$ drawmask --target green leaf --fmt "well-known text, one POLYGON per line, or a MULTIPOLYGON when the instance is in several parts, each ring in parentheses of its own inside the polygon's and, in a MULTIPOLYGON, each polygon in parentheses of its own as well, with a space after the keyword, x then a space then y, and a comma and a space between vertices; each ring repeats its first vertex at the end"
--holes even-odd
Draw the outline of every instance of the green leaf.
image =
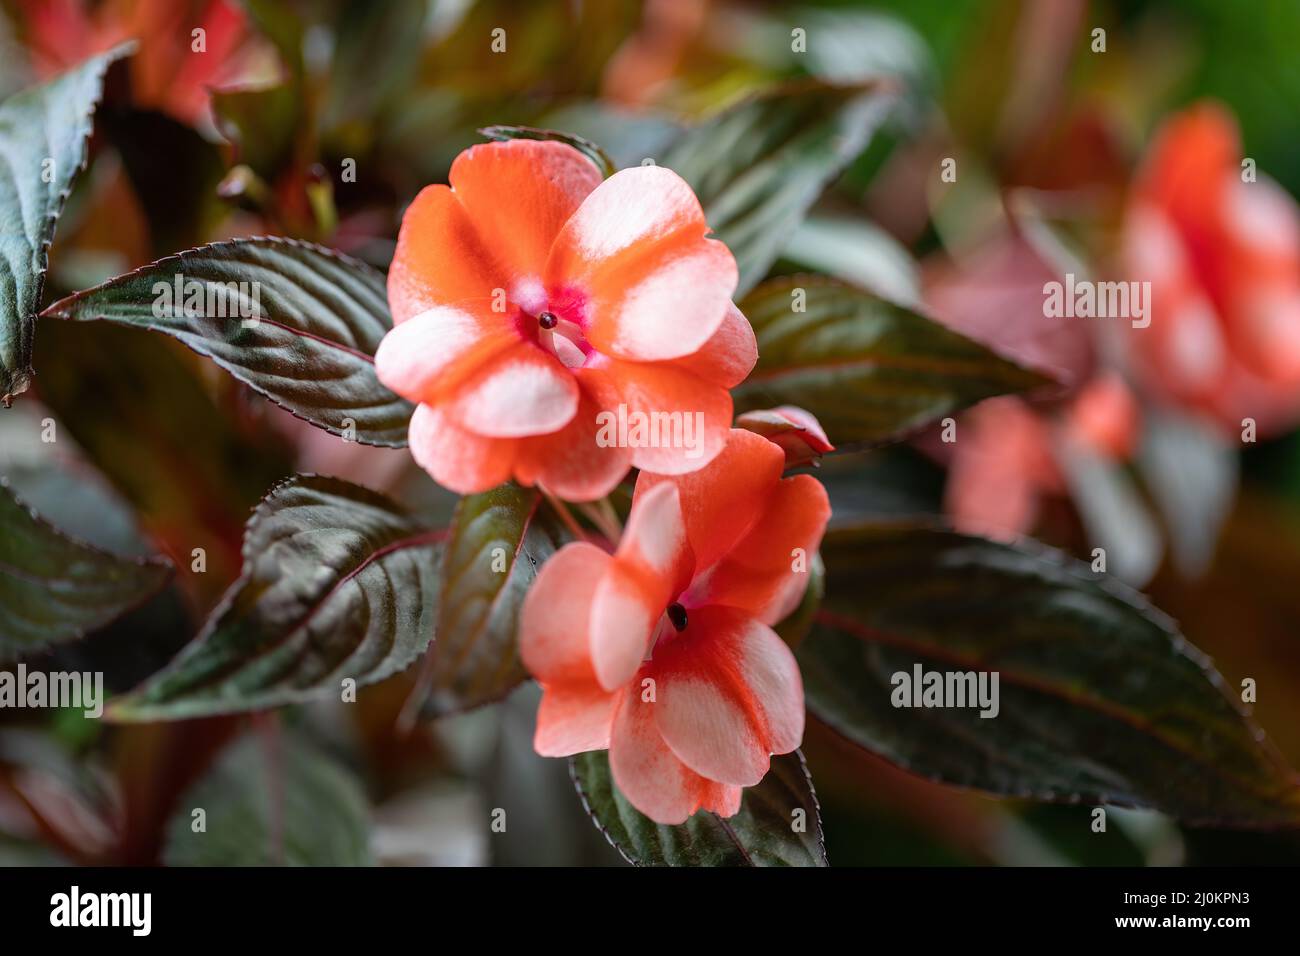
POLYGON ((381 495, 337 479, 307 475, 293 477, 272 490, 250 518, 244 538, 244 570, 197 636, 165 670, 109 709, 112 718, 122 720, 175 719, 272 707, 342 693, 344 679, 354 679, 357 686, 374 683, 403 669, 429 645, 438 611, 439 568, 445 532, 421 529, 381 495))
POLYGON ((36 515, 10 492, 7 480, 0 478, 0 661, 8 661, 54 644, 79 638, 138 605, 162 588, 171 575, 171 566, 161 559, 143 560, 116 556, 64 535, 36 515))
POLYGON ((376 119, 401 106, 394 103, 403 94, 419 86, 418 70, 428 39, 426 23, 430 14, 427 0, 392 0, 379 4, 363 0, 346 0, 325 28, 334 39, 330 67, 321 99, 320 127, 340 140, 332 145, 364 150, 378 125, 376 119))
POLYGON ((265 237, 217 243, 177 254, 54 303, 41 316, 86 321, 101 319, 168 333, 297 416, 339 436, 353 431, 359 443, 402 447, 413 406, 383 386, 376 377, 373 354, 391 325, 383 276, 370 267, 334 251, 295 240, 265 237), (190 296, 201 291, 203 303, 190 296))
POLYGON ((759 362, 749 378, 734 390, 737 412, 786 404, 797 405, 815 414, 835 445, 882 442, 994 395, 1024 391, 1046 384, 1048 380, 1005 359, 923 315, 836 280, 806 275, 777 278, 758 287, 739 306, 753 324, 759 347, 759 362))
POLYGON ((35 319, 56 224, 77 173, 84 168, 95 108, 101 96, 104 75, 111 63, 130 52, 125 44, 86 61, 78 67, 46 83, 19 92, 0 104, 0 156, 5 174, 0 177, 0 216, 6 225, 0 240, 0 355, 0 400, 7 407, 14 396, 28 389, 32 377, 31 356, 35 319))
POLYGON ((243 528, 250 512, 270 486, 292 472, 292 446, 270 428, 249 428, 248 413, 269 408, 248 405, 243 386, 232 380, 204 381, 201 358, 168 337, 146 334, 111 323, 70 323, 45 321, 36 345, 40 399, 56 420, 59 447, 69 436, 91 464, 125 495, 146 530, 179 560, 178 575, 204 608, 210 607, 240 571, 243 528), (197 548, 205 559, 201 573, 191 565, 197 548))
POLYGON ((824 274, 875 293, 888 300, 912 308, 921 302, 920 269, 905 247, 882 228, 867 220, 858 218, 811 215, 804 220, 790 237, 780 256, 804 270, 824 274))
POLYGON ((563 542, 555 523, 545 520, 539 509, 541 497, 537 491, 507 484, 488 492, 463 498, 455 512, 444 559, 436 643, 431 651, 428 694, 421 712, 427 716, 439 716, 500 699, 527 677, 518 653, 517 618, 525 595, 541 566, 563 542))
POLYGON ((581 136, 554 130, 520 126, 495 125, 479 129, 480 134, 491 140, 500 141, 520 139, 561 142, 583 153, 601 172, 606 178, 612 175, 617 169, 607 153, 597 144, 581 136))
POLYGON ((805 82, 768 91, 739 103, 685 133, 666 150, 661 163, 679 173, 696 191, 711 227, 734 254, 741 272, 736 297, 743 296, 763 278, 804 216, 825 189, 865 147, 887 112, 893 95, 883 83, 839 88, 818 82, 805 82))
POLYGON ((1294 775, 1264 741, 1208 659, 1184 640, 1173 622, 1121 584, 1042 546, 1014 547, 939 529, 907 525, 863 525, 829 533, 821 546, 827 569, 827 599, 811 634, 798 651, 810 712, 860 746, 926 778, 1001 795, 1053 801, 1155 808, 1193 824, 1240 826, 1295 825, 1300 819, 1300 792, 1294 775), (978 707, 908 708, 892 706, 893 674, 911 674, 918 663, 925 671, 998 673, 998 716, 981 718, 978 707))
POLYGON ((709 811, 700 811, 680 826, 659 825, 637 811, 615 787, 605 750, 576 755, 570 759, 570 772, 586 810, 606 838, 631 864, 647 866, 827 866, 818 802, 801 752, 772 757, 771 770, 758 785, 744 790, 740 812, 726 820, 709 811), (794 829, 801 820, 803 833, 794 829))
POLYGON ((182 795, 169 822, 163 860, 167 866, 363 866, 372 864, 369 846, 369 807, 356 776, 299 735, 260 737, 251 734, 238 739, 223 752, 210 770, 182 795), (203 810, 203 830, 195 833, 195 810, 203 810))

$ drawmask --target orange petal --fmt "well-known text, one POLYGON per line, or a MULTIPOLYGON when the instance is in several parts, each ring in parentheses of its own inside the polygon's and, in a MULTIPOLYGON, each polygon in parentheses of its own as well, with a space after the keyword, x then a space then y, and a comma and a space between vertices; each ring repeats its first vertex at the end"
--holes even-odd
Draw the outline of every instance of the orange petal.
POLYGON ((801 742, 805 718, 803 692, 798 666, 790 649, 770 628, 735 610, 716 606, 691 608, 688 625, 678 638, 657 649, 651 670, 656 677, 658 701, 654 711, 656 727, 675 755, 690 769, 710 779, 738 786, 757 785, 770 767, 770 754, 792 752, 801 742))
POLYGON ((588 620, 596 588, 613 559, 609 554, 588 542, 574 542, 565 545, 544 564, 527 592, 520 613, 519 634, 521 658, 529 673, 543 683, 594 681, 589 644, 588 620))
POLYGON ((707 343, 723 322, 738 276, 735 260, 723 243, 705 238, 708 230, 700 204, 685 181, 670 170, 654 166, 623 170, 605 181, 583 202, 556 239, 546 271, 547 285, 556 288, 577 288, 586 296, 587 338, 600 352, 639 361, 659 361, 693 354, 707 343))
POLYGON ((411 401, 431 403, 490 356, 518 341, 518 337, 500 322, 500 316, 487 317, 478 309, 463 305, 455 308, 443 306, 431 308, 396 326, 385 335, 375 354, 376 373, 384 385, 411 401))
POLYGON ((756 363, 758 354, 755 334, 749 321, 734 304, 728 303, 727 311, 722 323, 707 342, 696 352, 673 361, 676 367, 729 390, 744 381, 756 363))
POLYGON ((537 485, 568 501, 591 501, 606 496, 627 474, 631 461, 630 450, 617 447, 602 447, 597 440, 599 407, 585 391, 580 394, 577 410, 569 424, 555 433, 522 439, 517 441, 515 478, 526 486, 537 485))
POLYGON ((508 276, 503 273, 466 212, 449 187, 433 184, 420 192, 404 214, 387 283, 389 304, 395 324, 399 324, 432 307, 491 297, 495 289, 507 287, 508 276))
POLYGON ((604 441, 628 446, 633 466, 658 474, 673 475, 696 471, 714 459, 726 443, 731 424, 733 407, 729 391, 678 368, 675 363, 637 363, 618 360, 609 360, 584 370, 584 382, 591 386, 603 408, 604 441))
POLYGON ((966 430, 955 444, 945 491, 945 508, 958 531, 1003 539, 1028 532, 1037 518, 1040 495, 1044 488, 1046 460, 1050 461, 1050 449, 1042 426, 1032 411, 1017 398, 1000 398, 984 402, 969 413, 961 426, 966 430))
POLYGON ((535 752, 545 757, 561 757, 589 751, 608 749, 619 694, 606 692, 593 681, 589 684, 558 684, 544 687, 538 712, 534 743, 535 752))
POLYGON ((686 534, 678 489, 670 483, 664 483, 638 498, 630 514, 616 553, 617 561, 642 580, 656 582, 655 591, 662 591, 666 601, 681 592, 689 584, 695 563, 686 534))
POLYGON ((439 407, 421 404, 417 407, 412 417, 408 438, 410 450, 414 460, 440 484, 461 495, 480 493, 495 487, 510 478, 515 448, 514 440, 490 439, 461 428, 439 407))
POLYGON ((593 163, 574 148, 555 141, 513 140, 475 145, 461 153, 453 163, 449 176, 452 190, 486 244, 509 289, 514 289, 521 281, 541 278, 555 237, 585 199, 601 182, 601 175, 593 163))
POLYGON ((724 449, 705 467, 689 474, 669 477, 642 472, 637 483, 634 502, 659 483, 672 482, 678 487, 689 542, 695 557, 697 573, 710 567, 732 550, 757 519, 767 497, 780 481, 785 459, 783 451, 764 437, 739 429, 731 429, 724 449))
POLYGON ((667 588, 659 582, 643 579, 625 565, 613 562, 597 586, 591 609, 589 637, 592 662, 598 683, 607 690, 613 690, 627 683, 638 670, 650 647, 668 604, 667 588))
POLYGON ((746 535, 727 555, 692 586, 689 601, 701 604, 716 604, 743 609, 766 624, 775 624, 791 613, 798 604, 808 584, 808 572, 831 513, 827 494, 821 483, 809 475, 799 475, 779 482, 769 498, 762 514, 746 535), (800 557, 801 571, 795 571, 796 557, 800 557))
POLYGON ((557 432, 572 420, 578 408, 579 390, 573 375, 552 355, 530 342, 517 339, 514 343, 492 355, 458 385, 447 406, 447 412, 462 427, 485 437, 516 438, 557 432))
POLYGON ((589 543, 580 542, 568 544, 545 563, 526 595, 520 616, 520 653, 526 668, 542 684, 543 696, 539 709, 534 744, 536 752, 544 756, 565 756, 585 751, 607 748, 617 697, 603 690, 596 682, 589 653, 587 625, 595 587, 611 560, 609 555, 589 543))
POLYGON ((616 712, 610 741, 609 760, 615 783, 624 796, 642 813, 661 824, 676 825, 684 822, 699 809, 711 810, 728 817, 739 809, 741 789, 704 778, 687 767, 668 747, 655 724, 654 715, 660 704, 642 701, 641 688, 634 686, 624 693, 616 712))

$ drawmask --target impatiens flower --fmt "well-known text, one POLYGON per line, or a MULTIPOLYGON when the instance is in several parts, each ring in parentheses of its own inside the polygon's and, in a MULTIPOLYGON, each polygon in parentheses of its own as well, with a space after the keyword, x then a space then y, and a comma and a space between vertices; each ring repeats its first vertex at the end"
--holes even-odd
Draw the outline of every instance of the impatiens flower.
POLYGON ((475 145, 454 160, 449 185, 424 188, 404 216, 387 288, 395 325, 375 355, 379 378, 419 406, 410 425, 411 454, 439 483, 462 494, 483 491, 512 478, 575 501, 606 495, 632 465, 663 475, 697 470, 715 457, 725 442, 733 412, 728 389, 745 378, 757 358, 753 331, 731 302, 738 271, 729 249, 710 237, 700 203, 684 180, 668 169, 648 165, 622 171, 603 181, 593 164, 574 148, 555 142, 519 140, 475 145))
POLYGON ((824 488, 808 474, 782 479, 786 456, 778 446, 751 431, 733 430, 723 452, 706 468, 677 478, 640 474, 626 531, 613 556, 589 543, 568 544, 544 565, 527 596, 521 614, 521 649, 524 662, 543 688, 534 746, 539 754, 554 757, 607 748, 616 786, 639 810, 660 823, 679 824, 701 807, 729 817, 739 809, 742 787, 756 785, 768 770, 771 756, 798 748, 805 724, 802 684, 794 655, 771 628, 797 606, 807 585, 807 572, 831 512, 824 488))
POLYGON ((28 41, 37 75, 50 77, 130 38, 140 41, 140 51, 128 60, 132 97, 137 104, 166 112, 187 124, 196 124, 208 117, 211 89, 246 84, 269 76, 275 56, 269 46, 257 39, 241 6, 232 0, 106 0, 100 4, 87 0, 43 0, 26 13, 28 41), (195 30, 201 30, 202 48, 197 50, 195 30))
POLYGON ((1261 435, 1291 424, 1300 412, 1300 219, 1294 199, 1261 172, 1246 175, 1235 121, 1221 106, 1201 103, 1172 118, 1156 136, 1133 188, 1124 225, 1124 254, 1131 279, 1150 282, 1150 326, 1129 331, 1130 355, 1144 385, 1166 400, 1204 413, 1235 433, 1246 416, 1256 420, 1261 435))
POLYGON ((815 416, 803 409, 795 406, 780 406, 775 408, 747 412, 737 417, 736 425, 766 437, 782 448, 786 455, 786 467, 791 468, 817 462, 825 453, 835 450, 815 416))
POLYGON ((1018 397, 1003 396, 983 402, 963 417, 959 440, 953 444, 944 504, 957 530, 997 538, 1012 537, 1032 531, 1043 498, 1065 494, 1066 483, 1059 456, 1062 447, 1070 443, 1102 458, 1123 461, 1133 453, 1140 429, 1138 406, 1132 392, 1119 376, 1106 372, 1088 382, 1068 403, 1054 413, 1037 410, 1018 397))

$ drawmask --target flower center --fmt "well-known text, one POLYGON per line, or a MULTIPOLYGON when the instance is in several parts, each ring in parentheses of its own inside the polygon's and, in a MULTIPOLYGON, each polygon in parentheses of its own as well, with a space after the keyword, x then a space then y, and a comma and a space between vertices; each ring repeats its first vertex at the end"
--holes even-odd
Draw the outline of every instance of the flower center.
POLYGON ((687 612, 683 605, 675 602, 668 607, 666 613, 669 620, 672 624, 676 631, 680 632, 684 631, 688 623, 688 617, 687 612))
MULTIPOLYGON (((565 367, 573 369, 582 367, 594 351, 586 340, 581 327, 574 321, 565 317, 564 311, 548 308, 535 313, 536 340, 539 346, 553 354, 565 367)), ((527 323, 529 314, 524 312, 522 318, 527 323)))

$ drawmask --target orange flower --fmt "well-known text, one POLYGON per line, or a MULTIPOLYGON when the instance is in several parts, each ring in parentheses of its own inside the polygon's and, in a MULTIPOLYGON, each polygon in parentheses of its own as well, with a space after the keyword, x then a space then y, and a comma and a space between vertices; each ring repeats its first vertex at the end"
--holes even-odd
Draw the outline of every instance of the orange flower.
POLYGON ((209 90, 246 81, 249 75, 262 68, 270 53, 254 41, 243 9, 228 0, 110 0, 97 6, 84 0, 45 0, 27 13, 29 40, 35 70, 43 79, 73 67, 87 58, 132 37, 140 41, 140 50, 128 61, 134 102, 163 111, 186 123, 194 125, 208 116, 209 90), (203 49, 196 52, 194 30, 202 29, 203 49))
POLYGON ((439 483, 462 494, 483 491, 511 478, 576 501, 598 498, 614 487, 631 465, 667 475, 700 469, 718 453, 726 439, 733 411, 728 389, 743 380, 757 359, 753 331, 730 300, 738 279, 734 259, 723 243, 710 239, 701 206, 688 185, 672 171, 650 165, 622 171, 603 182, 593 164, 571 147, 555 142, 519 140, 473 146, 454 161, 448 186, 428 186, 405 213, 389 278, 389 300, 396 324, 375 355, 378 374, 386 385, 419 405, 409 428, 412 455, 439 483), (685 441, 609 441, 601 428, 615 412, 629 419, 680 422, 685 441))
POLYGON ((945 493, 945 510, 959 531, 1001 539, 1031 532, 1043 498, 1065 494, 1066 484, 1059 458, 1061 443, 1073 443, 1100 457, 1123 461, 1133 453, 1140 429, 1140 414, 1133 394, 1119 376, 1108 371, 1092 379, 1055 415, 1039 411, 1017 397, 1005 396, 984 401, 964 415, 959 440, 954 443, 945 493))
POLYGON ((784 451, 761 436, 737 428, 718 457, 703 470, 677 477, 640 475, 627 528, 613 556, 589 543, 569 543, 544 565, 525 600, 521 614, 521 651, 525 664, 543 687, 534 749, 548 757, 608 748, 615 783, 636 808, 660 823, 677 824, 702 807, 728 817, 738 811, 742 787, 756 785, 768 770, 771 755, 791 752, 801 743, 804 724, 803 687, 793 653, 770 627, 797 607, 807 583, 805 570, 820 542, 831 509, 823 487, 808 474, 782 479, 784 451))
POLYGON ((1244 182, 1240 142, 1233 118, 1216 104, 1199 104, 1172 118, 1156 136, 1131 195, 1124 228, 1124 252, 1131 278, 1151 282, 1151 325, 1130 331, 1131 354, 1137 371, 1151 389, 1168 400, 1206 413, 1232 431, 1240 428, 1242 417, 1255 418, 1262 433, 1290 425, 1300 408, 1300 227, 1295 201, 1266 176, 1244 182))

